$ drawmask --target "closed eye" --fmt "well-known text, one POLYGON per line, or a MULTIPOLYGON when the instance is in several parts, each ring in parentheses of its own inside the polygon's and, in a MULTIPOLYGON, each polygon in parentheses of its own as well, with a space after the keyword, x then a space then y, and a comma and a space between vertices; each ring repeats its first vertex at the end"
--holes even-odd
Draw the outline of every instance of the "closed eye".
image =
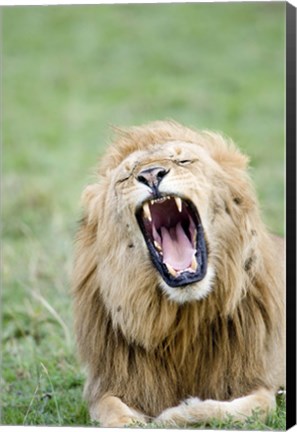
POLYGON ((137 159, 136 162, 135 160, 133 164, 132 167, 130 162, 130 164, 126 166, 125 170, 122 175, 122 177, 117 180, 116 183, 116 184, 120 184, 130 179, 131 176, 133 176, 135 169, 138 167, 139 163, 137 159))
POLYGON ((176 163, 180 165, 189 165, 193 163, 198 161, 198 159, 184 159, 180 160, 176 160, 176 163))
POLYGON ((128 180, 131 176, 131 174, 130 174, 125 177, 121 178, 115 182, 117 183, 115 184, 119 184, 124 182, 128 180))

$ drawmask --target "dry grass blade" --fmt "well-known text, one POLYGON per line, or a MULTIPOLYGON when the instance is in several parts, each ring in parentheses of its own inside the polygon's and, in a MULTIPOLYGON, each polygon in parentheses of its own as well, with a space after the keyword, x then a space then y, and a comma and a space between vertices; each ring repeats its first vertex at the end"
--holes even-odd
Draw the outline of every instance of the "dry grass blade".
POLYGON ((47 377, 51 387, 52 393, 56 408, 57 412, 57 414, 59 421, 59 425, 62 425, 62 419, 61 417, 59 408, 55 393, 55 391, 50 377, 47 369, 42 362, 40 364, 43 370, 47 377))
POLYGON ((44 297, 38 293, 34 292, 36 291, 31 291, 32 296, 40 302, 51 314, 55 319, 61 326, 64 332, 67 345, 70 346, 71 342, 70 333, 67 327, 67 326, 63 320, 59 315, 56 310, 52 307, 44 297))
POLYGON ((36 387, 33 395, 30 402, 27 410, 23 421, 23 425, 26 425, 27 418, 29 414, 30 410, 34 400, 39 389, 39 382, 36 387))

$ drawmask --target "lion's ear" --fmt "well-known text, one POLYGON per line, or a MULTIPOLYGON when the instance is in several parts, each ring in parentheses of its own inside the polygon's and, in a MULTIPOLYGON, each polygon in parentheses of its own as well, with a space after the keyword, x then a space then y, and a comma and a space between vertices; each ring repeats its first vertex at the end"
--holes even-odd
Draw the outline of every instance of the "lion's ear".
POLYGON ((232 172, 233 169, 238 170, 244 170, 248 167, 249 160, 248 156, 242 154, 231 139, 224 137, 218 133, 206 131, 205 133, 206 139, 206 144, 205 146, 214 160, 224 169, 228 172, 232 172))
POLYGON ((100 184, 96 183, 94 184, 88 185, 84 190, 81 197, 81 204, 83 208, 86 217, 89 224, 94 222, 94 221, 98 219, 98 212, 101 194, 101 189, 100 184))
POLYGON ((214 151, 213 157, 222 168, 228 171, 233 169, 240 170, 245 170, 249 163, 249 158, 236 149, 233 143, 229 143, 226 149, 222 149, 221 151, 214 151))

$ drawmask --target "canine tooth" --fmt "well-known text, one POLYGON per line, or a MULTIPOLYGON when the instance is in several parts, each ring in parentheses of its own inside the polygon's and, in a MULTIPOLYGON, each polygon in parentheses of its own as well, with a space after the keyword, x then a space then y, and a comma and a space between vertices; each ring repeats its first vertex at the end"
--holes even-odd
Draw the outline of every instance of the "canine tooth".
POLYGON ((177 273, 171 265, 167 263, 165 263, 166 266, 170 274, 175 277, 177 276, 177 273))
POLYGON ((193 256, 191 264, 191 267, 190 268, 195 271, 196 271, 198 266, 195 256, 193 256))
POLYGON ((197 233, 196 228, 193 236, 193 240, 194 246, 196 245, 197 235, 197 233))
POLYGON ((154 245, 155 247, 158 251, 162 251, 161 245, 155 240, 154 241, 154 245))
POLYGON ((143 209, 145 217, 151 222, 152 220, 151 214, 150 210, 149 205, 150 204, 146 203, 143 205, 143 209))
POLYGON ((182 211, 182 202, 181 198, 177 197, 175 197, 175 201, 179 212, 181 213, 182 211))

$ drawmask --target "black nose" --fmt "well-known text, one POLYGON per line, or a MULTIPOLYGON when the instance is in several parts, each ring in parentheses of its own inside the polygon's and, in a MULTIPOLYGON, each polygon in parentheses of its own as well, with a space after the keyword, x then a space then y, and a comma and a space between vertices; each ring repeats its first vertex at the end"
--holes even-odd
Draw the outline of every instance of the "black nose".
POLYGON ((170 170, 166 170, 162 167, 153 167, 140 171, 140 172, 137 176, 137 180, 141 183, 142 183, 148 186, 153 189, 158 187, 163 178, 166 176, 169 171, 170 170))

